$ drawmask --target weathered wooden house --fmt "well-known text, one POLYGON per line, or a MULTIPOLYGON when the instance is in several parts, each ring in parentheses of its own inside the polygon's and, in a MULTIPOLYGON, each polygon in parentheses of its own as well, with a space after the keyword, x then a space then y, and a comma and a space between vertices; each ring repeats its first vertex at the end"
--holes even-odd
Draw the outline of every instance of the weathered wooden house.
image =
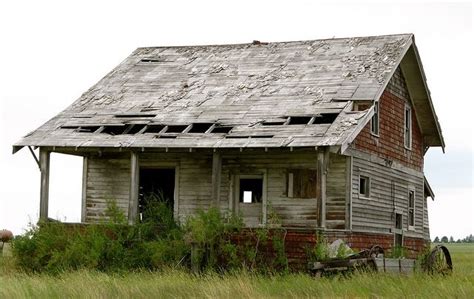
POLYGON ((429 238, 427 197, 434 197, 423 173, 424 154, 432 146, 445 146, 412 33, 396 35, 289 42, 202 46, 139 48, 65 110, 14 145, 14 153, 24 147, 38 147, 41 172, 40 218, 48 217, 48 184, 50 152, 84 156, 82 222, 94 222, 105 216, 106 199, 115 199, 133 224, 141 214, 141 194, 151 190, 162 190, 177 219, 182 219, 198 210, 214 206, 221 210, 240 213, 249 227, 262 226, 278 217, 286 230, 287 251, 295 256, 302 252, 298 244, 320 230, 330 238, 342 238, 355 248, 377 243, 388 249, 396 244, 408 247, 413 253, 420 250, 429 238))

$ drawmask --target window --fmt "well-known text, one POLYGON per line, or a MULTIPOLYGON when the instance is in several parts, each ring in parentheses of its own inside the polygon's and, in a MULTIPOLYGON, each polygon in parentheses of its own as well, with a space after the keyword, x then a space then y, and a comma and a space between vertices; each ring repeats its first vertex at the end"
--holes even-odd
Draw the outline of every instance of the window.
POLYGON ((360 176, 359 179, 359 194, 362 196, 360 197, 369 198, 370 194, 370 178, 365 176, 360 176))
POLYGON ((411 149, 412 143, 412 138, 411 133, 412 129, 412 125, 411 108, 407 106, 405 108, 405 117, 404 136, 404 140, 405 146, 407 149, 411 149))
POLYGON ((287 196, 291 198, 316 198, 317 172, 316 170, 308 169, 290 169, 288 172, 287 192, 287 196))
POLYGON ((262 201, 263 189, 263 178, 240 178, 240 179, 239 202, 248 204, 255 203, 259 203, 262 201))
POLYGON ((413 190, 409 190, 408 195, 408 228, 410 229, 414 229, 415 223, 415 191, 413 190))
POLYGON ((375 102, 374 105, 374 115, 372 116, 371 123, 371 133, 378 136, 379 134, 379 102, 375 102))

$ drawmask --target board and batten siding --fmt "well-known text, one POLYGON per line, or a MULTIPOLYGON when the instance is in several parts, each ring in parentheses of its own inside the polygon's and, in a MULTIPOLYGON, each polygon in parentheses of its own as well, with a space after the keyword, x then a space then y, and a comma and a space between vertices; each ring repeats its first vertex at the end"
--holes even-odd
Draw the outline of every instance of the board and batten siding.
POLYGON ((420 237, 424 235, 423 231, 424 205, 425 200, 424 195, 424 181, 423 174, 412 169, 399 165, 396 167, 383 164, 383 160, 369 156, 366 154, 361 154, 353 157, 352 194, 352 228, 359 231, 390 232, 395 228, 395 213, 401 213, 403 218, 402 228, 405 235, 420 237), (415 191, 415 225, 413 230, 409 230, 408 223, 408 192, 413 188, 415 191), (359 180, 361 175, 369 178, 370 182, 370 194, 368 198, 363 197, 359 192, 359 180))
POLYGON ((349 158, 341 155, 331 154, 329 158, 329 164, 327 172, 326 191, 326 228, 341 229, 345 229, 346 210, 347 184, 346 165, 349 158))

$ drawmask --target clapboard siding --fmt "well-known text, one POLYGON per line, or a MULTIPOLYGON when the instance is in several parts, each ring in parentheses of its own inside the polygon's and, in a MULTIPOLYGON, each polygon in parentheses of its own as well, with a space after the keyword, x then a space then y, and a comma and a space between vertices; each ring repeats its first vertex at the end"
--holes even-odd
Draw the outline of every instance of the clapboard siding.
POLYGON ((406 169, 402 166, 396 168, 384 165, 373 160, 361 157, 353 157, 352 198, 352 221, 353 229, 386 232, 390 232, 395 226, 394 210, 403 214, 403 230, 408 232, 408 192, 412 187, 415 191, 415 225, 414 230, 408 233, 411 235, 423 236, 423 230, 424 186, 423 173, 406 169), (360 175, 366 176, 370 178, 370 194, 369 198, 362 197, 359 193, 359 179, 360 175))
POLYGON ((107 200, 115 200, 119 208, 128 216, 130 179, 130 163, 128 159, 104 157, 89 157, 88 161, 86 184, 86 222, 95 222, 106 219, 105 213, 107 208, 107 200))
POLYGON ((346 206, 346 156, 331 154, 330 157, 327 175, 326 190, 326 228, 338 228, 342 229, 345 228, 346 206))

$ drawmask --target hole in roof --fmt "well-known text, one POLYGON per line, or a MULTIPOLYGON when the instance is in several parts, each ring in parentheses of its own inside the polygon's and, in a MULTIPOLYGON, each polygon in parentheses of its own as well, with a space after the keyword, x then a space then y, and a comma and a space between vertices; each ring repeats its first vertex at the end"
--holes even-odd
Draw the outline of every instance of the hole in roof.
POLYGON ((193 123, 191 128, 188 133, 204 133, 214 124, 210 123, 193 123))
POLYGON ((216 126, 212 131, 211 133, 229 133, 233 128, 234 127, 228 126, 224 126, 220 127, 216 126))
POLYGON ((250 138, 254 139, 267 138, 273 138, 274 135, 229 135, 224 138, 233 139, 243 139, 250 138))
POLYGON ((156 114, 142 113, 131 113, 129 114, 118 114, 114 115, 115 117, 120 118, 151 118, 156 116, 156 114))
POLYGON ((83 132, 92 133, 96 131, 101 127, 99 126, 82 126, 76 129, 77 132, 83 132))
POLYGON ((123 133, 125 128, 123 127, 125 126, 104 126, 104 129, 100 132, 102 133, 106 133, 112 135, 119 135, 123 133))
POLYGON ((304 125, 309 123, 309 121, 313 118, 310 116, 291 116, 290 119, 289 125, 299 125, 303 124, 304 125))
POLYGON ((172 125, 168 126, 168 128, 165 133, 180 133, 185 129, 187 128, 187 125, 172 125))
POLYGON ((144 124, 132 124, 131 126, 130 124, 124 132, 124 134, 135 134, 141 131, 146 125, 144 124))
POLYGON ((334 121, 337 117, 339 113, 328 113, 324 114, 321 114, 316 116, 314 121, 313 124, 330 124, 334 122, 334 121))
POLYGON ((229 136, 225 136, 225 138, 230 139, 245 139, 250 137, 251 136, 237 135, 238 136, 234 135, 227 135, 229 136))
POLYGON ((155 63, 160 61, 159 59, 153 58, 145 58, 140 60, 142 61, 140 62, 149 63, 155 63))
POLYGON ((78 126, 64 125, 59 128, 64 129, 77 129, 80 127, 78 126))
POLYGON ((164 125, 148 125, 144 133, 159 133, 164 127, 164 125))
POLYGON ((156 138, 165 139, 173 139, 177 138, 177 136, 171 135, 158 135, 160 136, 156 136, 156 138))

